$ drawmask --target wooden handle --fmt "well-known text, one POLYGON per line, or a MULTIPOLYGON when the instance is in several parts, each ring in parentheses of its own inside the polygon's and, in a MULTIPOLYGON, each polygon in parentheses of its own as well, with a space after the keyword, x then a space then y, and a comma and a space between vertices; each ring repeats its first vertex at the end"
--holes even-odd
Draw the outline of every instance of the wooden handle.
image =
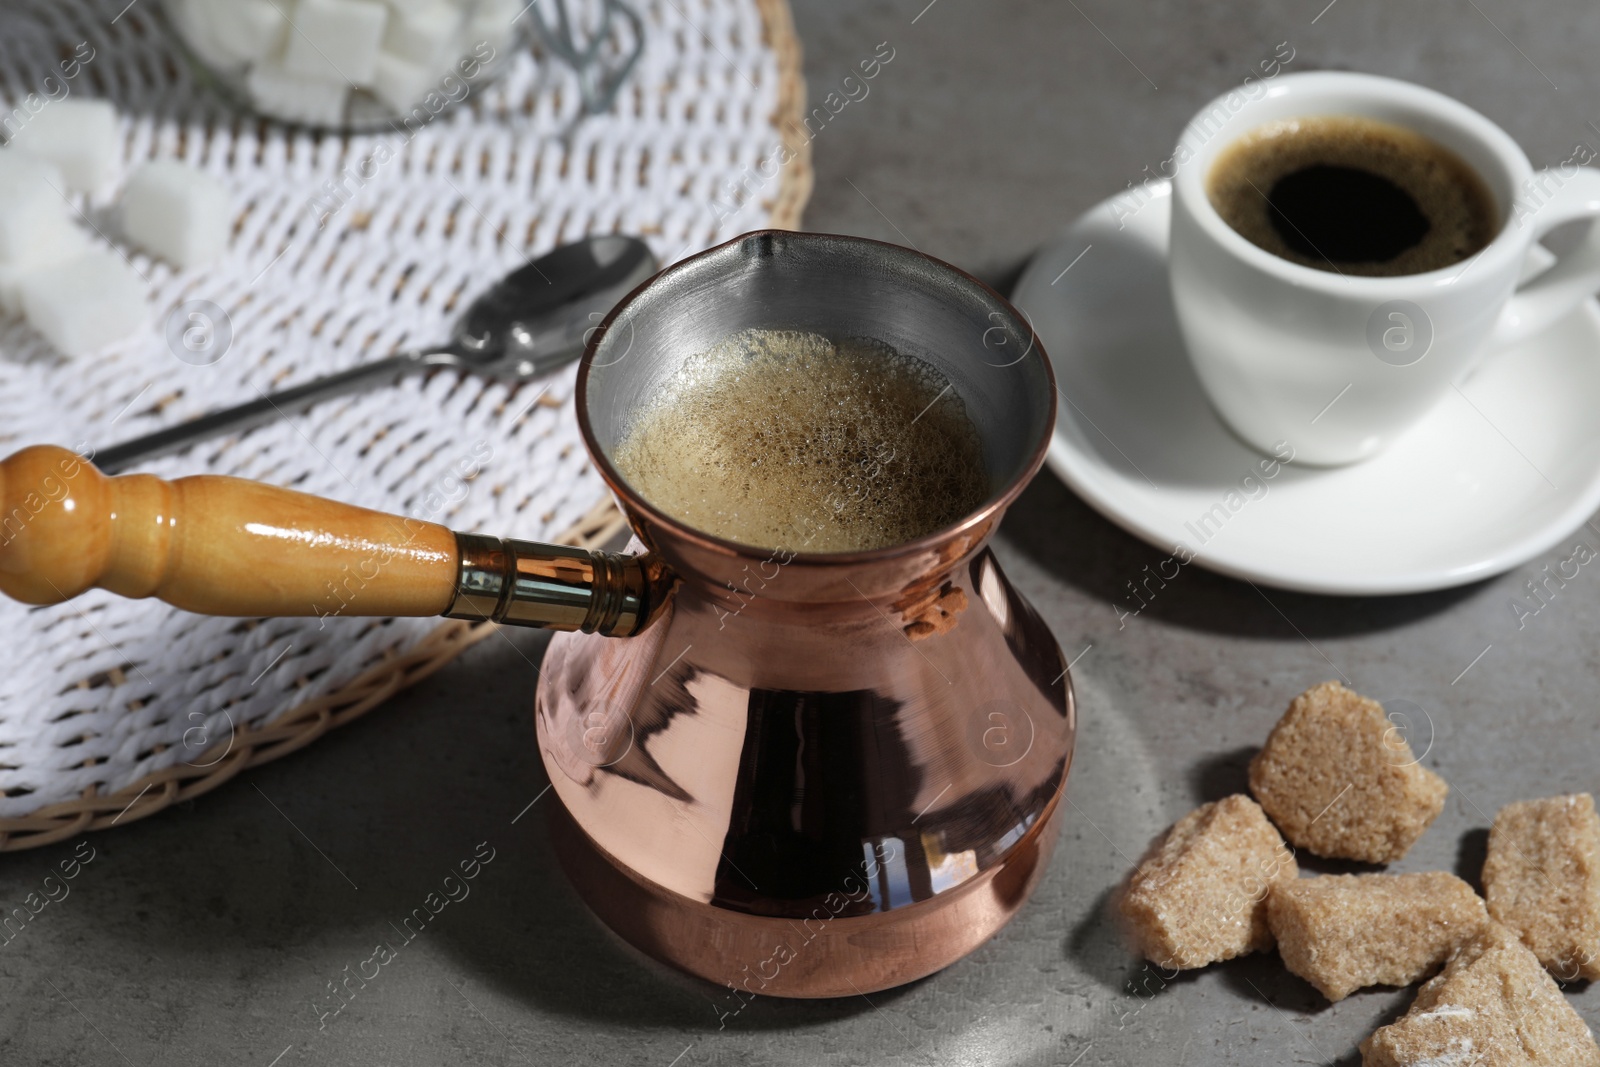
POLYGON ((446 612, 455 597, 459 560, 455 534, 436 524, 381 513, 231 477, 195 476, 168 482, 147 474, 107 478, 86 459, 66 449, 38 445, 0 462, 0 592, 31 605, 62 602, 96 586, 133 599, 154 596, 185 611, 224 616, 429 616, 446 612))

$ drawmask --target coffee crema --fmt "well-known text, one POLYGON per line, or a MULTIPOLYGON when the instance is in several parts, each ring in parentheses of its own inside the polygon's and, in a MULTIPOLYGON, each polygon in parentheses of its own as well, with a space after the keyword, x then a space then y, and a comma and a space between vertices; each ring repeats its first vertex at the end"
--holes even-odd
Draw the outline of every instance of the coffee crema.
POLYGON ((951 381, 931 365, 869 339, 832 340, 809 332, 748 329, 685 361, 649 405, 639 412, 611 456, 616 468, 635 490, 667 514, 708 534, 760 548, 800 552, 860 551, 900 544, 947 526, 974 510, 990 494, 979 435, 951 381))
POLYGON ((1498 229, 1494 199, 1478 174, 1452 151, 1413 130, 1366 117, 1331 115, 1280 120, 1258 127, 1223 149, 1207 174, 1207 193, 1212 205, 1231 228, 1266 251, 1304 266, 1350 275, 1395 276, 1438 270, 1472 257, 1492 240, 1498 229))

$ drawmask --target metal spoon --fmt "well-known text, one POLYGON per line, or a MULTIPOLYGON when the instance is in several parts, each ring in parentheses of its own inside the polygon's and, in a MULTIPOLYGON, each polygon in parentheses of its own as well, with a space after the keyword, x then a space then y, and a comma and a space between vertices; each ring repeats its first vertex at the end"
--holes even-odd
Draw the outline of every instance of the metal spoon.
POLYGON ((141 460, 173 453, 197 442, 231 431, 242 431, 306 409, 323 400, 397 382, 407 375, 446 367, 509 380, 521 380, 548 372, 581 356, 588 334, 622 297, 658 271, 658 264, 647 245, 633 237, 601 236, 566 245, 517 269, 476 300, 461 318, 451 339, 441 346, 396 355, 326 376, 108 448, 93 455, 94 464, 106 473, 116 473, 141 460))

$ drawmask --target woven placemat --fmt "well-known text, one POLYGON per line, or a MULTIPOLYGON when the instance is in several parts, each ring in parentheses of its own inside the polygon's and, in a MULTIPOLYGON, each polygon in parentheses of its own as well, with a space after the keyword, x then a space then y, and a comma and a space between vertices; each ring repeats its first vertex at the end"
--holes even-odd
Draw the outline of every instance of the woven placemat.
MULTIPOLYGON (((582 117, 574 72, 530 46, 496 58, 506 66, 492 83, 405 140, 384 133, 321 137, 240 114, 193 75, 147 0, 13 0, 0 13, 0 104, 6 112, 75 93, 112 99, 122 115, 123 173, 145 158, 179 158, 219 176, 234 193, 240 216, 228 257, 208 269, 180 272, 123 248, 150 287, 151 322, 146 332, 91 359, 65 363, 23 322, 0 323, 0 451, 35 443, 102 447, 305 378, 446 337, 455 314, 512 266, 587 232, 639 233, 666 264, 756 227, 797 227, 812 184, 799 49, 785 0, 637 0, 647 39, 631 79, 608 114, 582 117), (201 367, 175 358, 166 333, 196 300, 218 309, 230 337, 220 360, 201 367), (58 63, 93 50, 73 79, 61 79, 58 63), (393 150, 380 168, 367 165, 382 140, 393 150)), ((38 609, 0 601, 7 650, 0 662, 0 850, 19 850, 134 821, 217 787, 241 771, 297 750, 444 665, 494 627, 419 619, 212 619, 94 592, 68 604, 38 609)), ((144 465, 156 474, 231 473, 466 529, 592 545, 614 537, 623 524, 581 446, 572 405, 572 367, 518 387, 447 373, 320 405, 314 412, 144 465)), ((73 205, 100 240, 118 243, 111 191, 73 205)), ((600 0, 572 4, 578 26, 599 26, 600 0)))

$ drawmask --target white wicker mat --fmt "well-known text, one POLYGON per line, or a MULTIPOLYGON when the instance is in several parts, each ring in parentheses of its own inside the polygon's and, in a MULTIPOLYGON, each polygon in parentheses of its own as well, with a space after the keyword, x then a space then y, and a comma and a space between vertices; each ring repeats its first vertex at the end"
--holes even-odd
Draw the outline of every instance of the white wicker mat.
MULTIPOLYGON (((148 157, 180 157, 225 179, 242 213, 229 255, 213 268, 181 272, 129 252, 150 287, 151 325, 143 334, 94 358, 64 363, 22 322, 0 324, 0 455, 33 443, 102 447, 290 383, 447 336, 455 313, 511 266, 586 232, 637 232, 666 263, 755 227, 796 225, 810 185, 809 157, 797 124, 803 90, 790 17, 783 0, 634 0, 648 30, 644 54, 610 114, 581 119, 574 72, 530 49, 506 56, 501 78, 425 128, 320 227, 309 205, 327 179, 371 154, 380 135, 320 138, 240 115, 192 77, 152 11, 155 0, 10 0, 0 12, 0 98, 9 112, 30 92, 60 91, 44 80, 84 40, 96 53, 69 89, 114 100, 122 115, 126 168, 148 157), (219 305, 231 321, 232 345, 215 365, 197 366, 175 359, 164 336, 168 315, 194 299, 219 305), (730 212, 730 189, 787 140, 796 157, 767 182, 745 180, 742 204, 730 212)), ((450 658, 486 630, 431 620, 231 620, 200 617, 94 592, 70 604, 36 610, 0 600, 0 850, 32 847, 85 830, 127 823, 312 740, 450 658)), ((165 477, 204 472, 240 475, 468 529, 545 539, 604 524, 604 487, 589 465, 574 425, 571 368, 517 389, 449 374, 319 406, 312 414, 144 465, 165 477)), ((96 227, 115 238, 106 203, 82 204, 96 227)), ((600 0, 573 4, 591 25, 600 0)))

